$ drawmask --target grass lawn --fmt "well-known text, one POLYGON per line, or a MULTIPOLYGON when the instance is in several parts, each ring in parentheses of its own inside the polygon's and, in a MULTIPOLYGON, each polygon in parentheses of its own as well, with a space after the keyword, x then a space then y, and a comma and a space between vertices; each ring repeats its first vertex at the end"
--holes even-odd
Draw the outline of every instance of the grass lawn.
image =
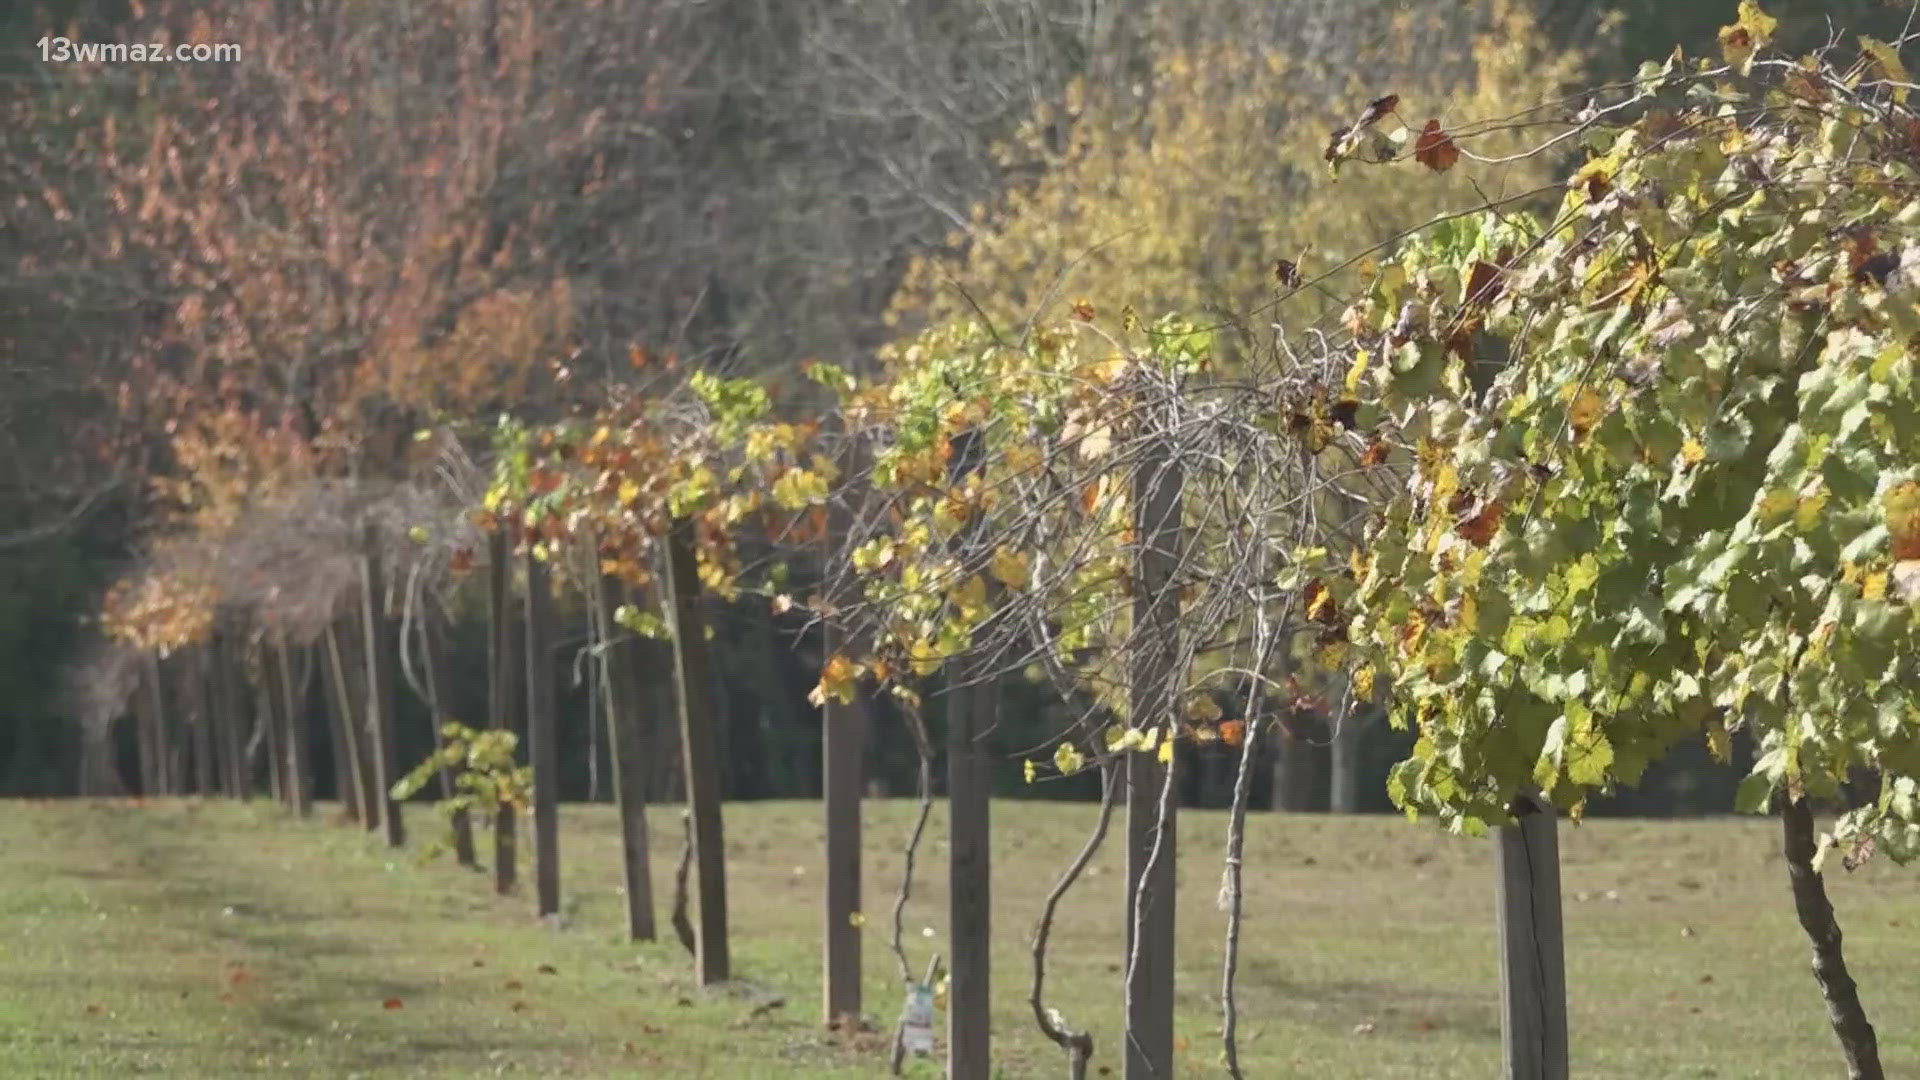
MULTIPOLYGON (((886 1075, 881 1037, 841 1037, 818 1024, 819 809, 807 803, 736 804, 726 810, 737 988, 700 992, 677 943, 623 944, 616 823, 609 807, 564 806, 565 929, 535 923, 529 897, 493 898, 483 877, 406 853, 394 859, 361 831, 289 820, 267 805, 0 802, 0 1077, 156 1075, 189 1077, 541 1075, 748 1078, 886 1075)), ((1248 927, 1241 973, 1243 1059, 1249 1078, 1485 1078, 1499 1070, 1491 847, 1395 819, 1261 815, 1250 821, 1248 927)), ((1575 1077, 1836 1077, 1843 1074, 1794 919, 1772 821, 1600 822, 1562 831, 1575 1077)), ((1063 1076, 1062 1059, 1036 1031, 1026 1006, 1027 944, 1043 893, 1094 817, 1090 805, 996 803, 996 1056, 1006 1077, 1063 1076)), ((1829 883, 1890 1076, 1920 1076, 1920 893, 1912 872, 1878 863, 1829 883)), ((1120 851, 1114 840, 1064 907, 1050 985, 1054 1004, 1097 1036, 1096 1066, 1114 1067, 1120 959, 1120 851)), ((1214 906, 1224 819, 1219 813, 1182 814, 1180 1041, 1183 1075, 1222 1075, 1218 1062, 1219 915, 1214 906)), ((869 802, 867 1008, 889 1030, 902 996, 884 940, 910 804, 869 802)), ((915 971, 944 943, 944 837, 937 812, 905 923, 915 971)), ((678 811, 655 812, 656 887, 665 897, 678 849, 678 811)), ((411 824, 421 834, 439 823, 417 806, 411 824)), ((908 1075, 938 1076, 927 1060, 908 1075)))

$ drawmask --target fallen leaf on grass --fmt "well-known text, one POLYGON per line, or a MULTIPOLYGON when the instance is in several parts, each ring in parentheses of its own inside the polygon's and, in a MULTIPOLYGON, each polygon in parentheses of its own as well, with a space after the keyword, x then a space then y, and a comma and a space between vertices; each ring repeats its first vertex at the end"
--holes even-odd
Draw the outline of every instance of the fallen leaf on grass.
POLYGON ((523 984, 519 979, 509 979, 503 984, 503 988, 510 991, 521 989, 523 984))
POLYGON ((551 964, 542 963, 536 969, 539 973, 549 975, 558 975, 557 968, 551 964))
POLYGON ((382 1004, 384 1009, 390 1011, 402 1009, 405 1006, 403 1000, 397 997, 389 997, 384 1000, 382 1004))
POLYGON ((97 1003, 90 1003, 85 1007, 85 1011, 89 1014, 98 1015, 104 1012, 104 1007, 97 1003))
POLYGON ((511 1010, 516 1013, 526 1011, 529 1007, 525 1001, 521 1000, 516 1000, 511 1005, 511 1010))

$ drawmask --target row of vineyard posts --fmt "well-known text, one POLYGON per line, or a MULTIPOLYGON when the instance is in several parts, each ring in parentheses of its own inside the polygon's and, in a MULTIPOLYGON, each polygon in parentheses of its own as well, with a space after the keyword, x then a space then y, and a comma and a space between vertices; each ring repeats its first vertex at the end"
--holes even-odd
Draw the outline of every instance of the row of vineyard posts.
MULTIPOLYGON (((272 793, 302 815, 313 809, 305 697, 320 683, 346 814, 401 846, 403 795, 434 784, 451 809, 457 857, 474 864, 476 824, 493 833, 495 888, 514 888, 520 818, 529 816, 538 915, 559 915, 555 591, 578 595, 592 622, 610 728, 631 936, 655 936, 646 827, 639 637, 670 638, 688 837, 675 920, 703 985, 730 978, 723 830, 704 594, 806 613, 828 642, 813 702, 823 710, 823 1011, 828 1023, 861 1014, 861 745, 879 699, 916 732, 928 777, 927 699, 943 701, 949 840, 947 1070, 955 1080, 990 1077, 991 735, 1006 679, 1045 681, 1081 712, 1042 759, 1023 762, 1027 781, 1096 770, 1104 793, 1097 824, 1038 914, 1029 995, 1036 1024, 1084 1077, 1095 1043, 1044 998, 1052 916, 1124 810, 1122 1063, 1128 1080, 1173 1076, 1176 775, 1197 742, 1240 750, 1226 851, 1223 1060, 1239 1076, 1235 1001, 1248 778, 1259 739, 1280 739, 1288 675, 1330 673, 1422 736, 1389 783, 1396 803, 1467 833, 1494 829, 1507 1076, 1566 1077, 1569 1058, 1555 824, 1691 733, 1723 755, 1732 730, 1750 724, 1763 748, 1744 808, 1781 807, 1793 896, 1852 1076, 1881 1076, 1874 1036, 1845 967, 1815 848, 1810 800, 1863 763, 1883 773, 1886 796, 1837 824, 1838 843, 1912 856, 1920 809, 1911 718, 1850 742, 1802 743, 1813 685, 1741 658, 1794 651, 1799 662, 1911 665, 1920 582, 1920 477, 1915 477, 1915 292, 1873 253, 1920 250, 1914 216, 1849 180, 1816 194, 1778 187, 1767 170, 1795 155, 1872 155, 1911 196, 1919 127, 1882 44, 1852 70, 1754 59, 1771 25, 1746 3, 1723 62, 1674 58, 1573 123, 1594 150, 1549 222, 1510 207, 1439 224, 1365 269, 1339 336, 1323 330, 1262 341, 1244 329, 1074 307, 1071 319, 1012 337, 981 323, 936 328, 882 352, 877 378, 813 364, 825 420, 782 420, 759 382, 696 373, 664 397, 612 388, 596 412, 535 428, 506 420, 491 429, 486 488, 420 522, 361 526, 354 587, 300 631, 223 625, 218 606, 152 650, 133 707, 142 790, 249 792, 244 696, 252 688, 272 793), (444 714, 448 606, 421 600, 423 575, 460 589, 485 550, 489 728, 471 731, 444 714), (1757 256, 1801 292, 1726 293, 1692 266, 1730 257, 1714 228, 1746 196, 1740 230, 1778 220, 1757 256), (1736 325, 1763 301, 1780 316, 1765 342, 1806 381, 1729 374, 1709 326, 1736 325), (441 750, 412 771, 393 757, 400 682, 429 699, 441 750), (1854 452, 1852 476, 1819 466, 1768 414, 1781 398, 1854 452), (1849 617, 1820 623, 1818 653, 1791 608, 1729 613, 1742 592, 1788 597, 1810 587, 1849 617), (1690 218, 1626 196, 1656 170, 1712 176, 1690 218), (1823 255, 1797 216, 1811 197, 1852 206, 1851 254, 1823 255), (1521 357, 1486 388, 1468 376, 1475 342, 1497 334, 1521 357), (1666 368, 1595 375, 1596 356, 1659 346, 1666 368), (1585 600, 1685 572, 1699 580, 1662 595, 1585 600), (1739 109, 1672 114, 1690 93, 1753 106, 1739 109), (1702 686, 1719 676, 1743 688, 1716 712, 1702 686), (1824 339, 1805 331, 1809 317, 1847 320, 1824 339), (1733 564, 1765 587, 1723 587, 1733 564), (1797 527, 1812 555, 1781 556, 1797 527), (1594 516, 1627 523, 1599 541, 1594 516), (1656 494, 1623 508, 1633 484, 1656 494)), ((1820 682, 1835 715, 1911 716, 1911 679, 1820 682)), ((1380 98, 1327 149, 1332 164, 1390 159, 1397 99, 1380 98)), ((1466 152, 1432 120, 1412 145, 1420 166, 1445 172, 1466 152)), ((427 452, 465 452, 475 433, 449 425, 420 433, 427 452)), ((1281 301, 1302 293, 1300 268, 1282 264, 1281 301)))

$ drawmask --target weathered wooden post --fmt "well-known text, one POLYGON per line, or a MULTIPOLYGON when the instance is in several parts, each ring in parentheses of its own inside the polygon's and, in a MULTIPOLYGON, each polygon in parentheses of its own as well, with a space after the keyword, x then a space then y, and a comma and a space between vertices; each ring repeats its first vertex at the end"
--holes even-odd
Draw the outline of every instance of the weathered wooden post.
POLYGON ((365 527, 362 606, 366 668, 366 743, 371 749, 373 791, 371 801, 377 808, 387 844, 392 847, 403 846, 405 833, 400 802, 392 797, 391 787, 399 778, 395 732, 396 724, 397 688, 394 669, 398 644, 395 620, 386 607, 386 586, 376 527, 370 523, 365 527))
POLYGON ((637 668, 638 640, 618 626, 614 617, 626 589, 614 575, 600 575, 595 591, 596 627, 604 653, 603 676, 615 794, 620 817, 630 939, 649 942, 657 938, 650 874, 650 846, 645 814, 647 800, 643 750, 644 742, 637 668))
POLYGON ((559 864, 557 808, 560 782, 557 741, 557 708, 554 663, 553 597, 548 565, 529 549, 526 559, 527 591, 525 610, 528 751, 533 771, 533 812, 537 913, 542 918, 559 915, 559 864))
MULTIPOLYGON (((1174 1075, 1173 1016, 1177 797, 1162 799, 1178 761, 1171 751, 1163 764, 1157 752, 1133 752, 1126 755, 1127 859, 1127 923, 1125 1069, 1126 1080, 1163 1080, 1174 1075)), ((1179 598, 1173 579, 1180 545, 1184 472, 1164 441, 1150 430, 1133 477, 1136 549, 1129 674, 1132 727, 1153 732, 1173 746, 1179 598)))
MULTIPOLYGON (((518 727, 514 720, 523 706, 517 697, 518 669, 513 613, 513 579, 508 539, 503 531, 496 531, 489 535, 488 593, 489 597, 489 688, 490 725, 494 730, 511 731, 518 727)), ((512 806, 503 805, 498 808, 494 825, 494 885, 496 893, 504 895, 512 891, 517 878, 516 815, 512 806)))
MULTIPOLYGON (((861 1013, 861 931, 855 917, 862 907, 861 799, 864 773, 865 716, 863 702, 843 703, 829 698, 823 705, 822 791, 826 854, 824 887, 823 1000, 825 1019, 829 1024, 844 1016, 857 1020, 861 1013)), ((826 629, 826 655, 832 656, 839 645, 839 632, 830 626, 826 629)))
MULTIPOLYGON (((971 654, 949 664, 947 708, 947 778, 949 809, 949 929, 951 945, 948 1004, 948 1080, 986 1080, 992 1074, 990 1013, 991 875, 990 840, 991 763, 987 740, 998 720, 999 690, 993 656, 976 642, 971 654)), ((954 487, 984 466, 984 436, 975 429, 954 438, 948 479, 954 487)), ((976 511, 959 540, 963 565, 975 562, 984 522, 976 511)))
POLYGON ((1535 793, 1518 795, 1511 808, 1517 823, 1499 829, 1497 858, 1499 891, 1497 907, 1502 969, 1502 1030, 1506 1080, 1567 1080, 1569 1059, 1561 895, 1555 815, 1552 805, 1535 793))
MULTIPOLYGON (((824 933, 823 938, 823 1018, 829 1025, 845 1016, 857 1021, 862 1012, 862 934, 855 917, 862 909, 862 840, 861 797, 863 793, 866 715, 864 702, 843 703, 829 696, 822 706, 822 805, 825 829, 824 933)), ((837 553, 850 528, 849 509, 844 496, 829 504, 827 551, 837 553)), ((830 659, 843 648, 842 631, 830 618, 824 627, 823 654, 830 659)), ((842 458, 842 475, 853 476, 854 458, 850 452, 842 458)))
POLYGON ((723 982, 730 977, 723 828, 713 727, 717 720, 711 705, 711 678, 705 620, 700 616, 695 522, 684 517, 674 521, 667 544, 667 591, 672 616, 676 683, 678 690, 684 778, 689 806, 697 888, 696 967, 702 986, 723 982))

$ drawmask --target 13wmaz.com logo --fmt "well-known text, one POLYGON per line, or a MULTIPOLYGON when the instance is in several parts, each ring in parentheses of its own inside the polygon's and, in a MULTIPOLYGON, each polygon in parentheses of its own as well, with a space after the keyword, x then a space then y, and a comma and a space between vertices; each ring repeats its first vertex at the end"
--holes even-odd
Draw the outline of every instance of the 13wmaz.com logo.
POLYGON ((41 38, 37 43, 43 62, 108 62, 112 63, 177 62, 238 62, 241 57, 241 46, 231 43, 178 45, 75 42, 65 36, 41 38))

